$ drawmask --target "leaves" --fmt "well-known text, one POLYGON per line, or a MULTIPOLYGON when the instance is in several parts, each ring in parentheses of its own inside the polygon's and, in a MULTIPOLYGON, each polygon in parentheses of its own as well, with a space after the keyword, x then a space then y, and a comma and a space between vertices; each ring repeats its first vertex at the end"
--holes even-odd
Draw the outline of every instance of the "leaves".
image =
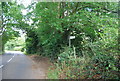
POLYGON ((18 32, 15 31, 15 29, 19 29, 25 31, 27 36, 26 39, 26 52, 30 54, 32 54, 36 53, 45 56, 49 57, 53 60, 54 59, 55 60, 59 57, 60 57, 62 62, 61 61, 61 65, 64 61, 63 65, 58 66, 56 73, 51 75, 55 75, 55 78, 58 78, 59 75, 59 70, 65 66, 66 69, 63 74, 63 75, 67 76, 63 78, 67 78, 88 78, 92 79, 96 78, 98 79, 102 78, 103 79, 107 79, 111 77, 111 75, 113 79, 117 77, 116 75, 112 76, 111 74, 107 73, 107 71, 118 70, 118 66, 117 68, 116 65, 118 58, 117 42, 118 32, 118 26, 117 9, 118 3, 106 2, 52 2, 37 2, 33 3, 26 8, 23 7, 23 5, 18 5, 15 3, 8 2, 3 2, 3 21, 4 21, 3 25, 5 25, 4 30, 3 36, 4 44, 9 40, 15 37, 18 37, 18 32), (71 46, 76 48, 73 52, 72 48, 70 51, 62 47, 64 47, 68 48, 69 42, 69 36, 76 36, 74 37, 76 38, 71 40, 71 46), (27 14, 23 15, 21 12, 22 9, 27 10, 27 14), (76 55, 76 59, 74 58, 76 55))

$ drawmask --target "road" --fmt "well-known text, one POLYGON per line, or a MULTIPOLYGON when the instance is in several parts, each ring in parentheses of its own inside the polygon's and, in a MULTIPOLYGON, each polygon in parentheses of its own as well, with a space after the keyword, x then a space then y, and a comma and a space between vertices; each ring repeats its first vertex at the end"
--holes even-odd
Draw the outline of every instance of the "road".
POLYGON ((1 79, 2 78, 3 79, 36 79, 36 75, 40 75, 36 73, 34 73, 34 72, 32 68, 32 67, 34 64, 32 60, 28 57, 22 53, 20 52, 12 52, 8 51, 10 52, 6 52, 4 55, 0 56, 0 76, 3 76, 1 77, 0 78, 1 79), (2 61, 1 59, 2 57, 2 61))

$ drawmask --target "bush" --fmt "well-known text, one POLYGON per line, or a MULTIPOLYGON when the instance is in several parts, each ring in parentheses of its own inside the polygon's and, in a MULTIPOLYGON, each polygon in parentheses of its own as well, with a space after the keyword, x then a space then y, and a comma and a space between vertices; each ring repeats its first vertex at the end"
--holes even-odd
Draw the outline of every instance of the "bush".
MULTIPOLYGON (((48 76, 50 75, 54 75, 59 78, 62 79, 66 79, 64 78, 69 79, 116 79, 120 78, 117 76, 119 76, 118 71, 118 67, 116 67, 117 59, 118 59, 116 55, 118 54, 117 50, 114 50, 114 52, 111 48, 112 51, 108 50, 110 51, 102 51, 103 49, 99 47, 97 48, 97 45, 96 43, 91 45, 93 45, 93 46, 87 46, 86 47, 83 51, 84 56, 77 57, 77 58, 75 57, 73 49, 69 48, 70 47, 65 47, 64 50, 65 51, 59 54, 61 55, 59 55, 57 63, 55 63, 54 69, 49 69, 52 71, 50 71, 48 76), (90 47, 92 51, 93 52, 87 52, 90 47), (94 48, 92 47, 95 46, 96 48, 94 48), (116 53, 116 54, 115 56, 114 54, 116 53), (108 56, 109 54, 109 58, 108 56)), ((51 76, 51 78, 55 78, 53 77, 51 76)))

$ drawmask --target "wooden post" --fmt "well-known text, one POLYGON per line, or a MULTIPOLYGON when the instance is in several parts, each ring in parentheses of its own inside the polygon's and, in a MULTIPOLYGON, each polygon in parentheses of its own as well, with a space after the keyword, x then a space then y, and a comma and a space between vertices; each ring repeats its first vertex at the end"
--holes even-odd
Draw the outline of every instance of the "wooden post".
POLYGON ((74 45, 73 47, 74 54, 75 60, 76 58, 76 53, 74 45))
POLYGON ((71 47, 71 40, 69 35, 69 47, 71 47))

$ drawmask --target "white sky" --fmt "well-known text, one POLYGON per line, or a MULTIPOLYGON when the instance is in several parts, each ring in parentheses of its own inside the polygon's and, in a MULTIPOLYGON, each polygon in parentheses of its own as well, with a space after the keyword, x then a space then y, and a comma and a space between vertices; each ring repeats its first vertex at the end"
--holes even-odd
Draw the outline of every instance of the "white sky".
MULTIPOLYGON (((22 4, 26 7, 32 3, 32 0, 16 0, 17 2, 17 4, 22 4)), ((26 15, 27 13, 28 12, 24 9, 25 10, 22 10, 23 15, 26 15)))
POLYGON ((17 3, 20 4, 22 3, 26 8, 30 3, 31 5, 32 0, 17 0, 17 3))
POLYGON ((25 15, 27 14, 27 11, 26 10, 22 10, 22 14, 25 15))

